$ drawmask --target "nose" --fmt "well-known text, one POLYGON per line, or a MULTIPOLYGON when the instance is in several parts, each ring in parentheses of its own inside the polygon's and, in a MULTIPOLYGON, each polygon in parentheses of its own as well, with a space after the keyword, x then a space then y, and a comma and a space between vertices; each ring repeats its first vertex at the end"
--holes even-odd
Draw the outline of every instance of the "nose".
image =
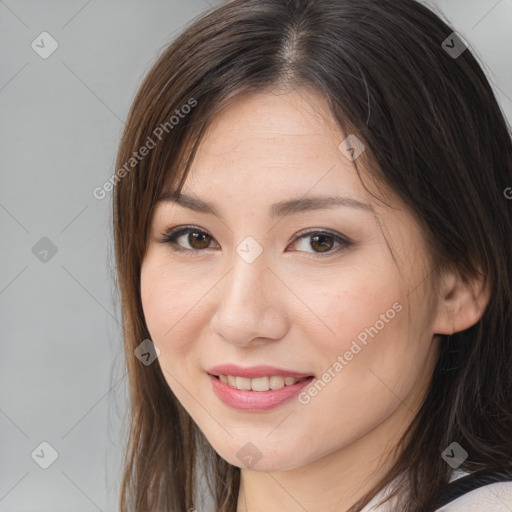
POLYGON ((288 328, 285 304, 287 303, 286 288, 276 276, 274 271, 267 267, 267 261, 263 253, 254 261, 249 263, 235 253, 232 267, 216 287, 218 296, 217 306, 211 320, 211 328, 214 333, 230 343, 241 347, 249 345, 259 341, 277 340, 283 338, 288 328))

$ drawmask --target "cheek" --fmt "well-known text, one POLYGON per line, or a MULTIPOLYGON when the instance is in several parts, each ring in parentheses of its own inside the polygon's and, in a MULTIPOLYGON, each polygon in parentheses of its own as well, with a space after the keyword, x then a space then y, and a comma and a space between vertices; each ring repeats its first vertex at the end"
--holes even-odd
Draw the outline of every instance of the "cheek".
POLYGON ((311 292, 311 286, 307 297, 313 306, 313 310, 321 323, 320 330, 316 321, 316 336, 310 337, 319 346, 332 355, 342 354, 350 348, 353 341, 357 340, 362 347, 368 346, 368 341, 381 334, 396 329, 405 309, 403 303, 404 292, 400 290, 393 272, 372 271, 360 272, 353 270, 349 273, 345 272, 337 275, 331 275, 328 282, 317 282, 316 292, 311 292), (333 282, 337 286, 333 290, 333 282))
POLYGON ((176 266, 170 265, 168 259, 159 255, 150 253, 141 269, 141 299, 145 319, 152 341, 157 345, 161 352, 159 359, 163 366, 176 374, 183 372, 189 366, 197 366, 198 352, 202 333, 204 329, 205 309, 208 297, 207 292, 216 283, 204 272, 200 275, 191 275, 176 270, 176 266))
MULTIPOLYGON (((412 401, 432 355, 429 351, 431 336, 428 328, 429 308, 425 301, 413 300, 403 291, 388 284, 384 288, 347 289, 323 298, 322 307, 334 333, 327 336, 311 337, 324 362, 323 372, 318 378, 317 390, 307 390, 314 408, 331 417, 334 425, 342 411, 351 410, 351 417, 344 420, 348 429, 371 428, 373 421, 381 421, 403 402, 412 407, 412 401)), ((303 404, 310 400, 305 394, 303 404)))
POLYGON ((168 270, 154 261, 149 260, 141 269, 141 300, 146 323, 152 342, 161 350, 157 360, 167 384, 179 401, 188 408, 193 405, 190 401, 190 394, 195 395, 198 391, 194 380, 189 380, 189 375, 192 367, 197 365, 198 354, 196 349, 197 343, 193 340, 199 340, 199 334, 196 330, 197 323, 194 318, 197 290, 190 289, 182 278, 169 274, 168 270), (186 391, 182 385, 187 382, 186 391))
POLYGON ((150 257, 145 260, 141 270, 141 299, 145 320, 153 341, 163 350, 168 350, 169 346, 168 340, 175 338, 175 333, 189 322, 187 311, 190 310, 192 298, 183 280, 169 274, 168 270, 150 257))
POLYGON ((322 323, 320 329, 318 321, 312 322, 310 328, 302 326, 308 330, 304 338, 310 340, 310 349, 319 355, 320 368, 323 373, 319 377, 345 404, 367 398, 373 402, 385 398, 393 398, 393 393, 405 396, 421 372, 428 356, 429 342, 428 322, 429 310, 425 301, 410 299, 406 290, 400 288, 397 273, 389 272, 385 274, 372 275, 352 274, 351 279, 335 279, 331 282, 345 282, 337 291, 327 290, 327 285, 315 294, 310 294, 322 323))

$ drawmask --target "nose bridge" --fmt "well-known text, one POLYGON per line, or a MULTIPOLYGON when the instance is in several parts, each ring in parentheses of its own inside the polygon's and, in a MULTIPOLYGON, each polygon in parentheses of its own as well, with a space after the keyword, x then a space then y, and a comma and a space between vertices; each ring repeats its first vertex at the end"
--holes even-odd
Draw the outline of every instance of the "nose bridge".
MULTIPOLYGON (((264 302, 268 290, 265 290, 269 271, 266 267, 267 265, 266 258, 261 254, 253 260, 252 258, 247 259, 239 254, 239 246, 232 259, 232 269, 226 277, 226 281, 223 286, 223 295, 221 299, 222 303, 228 305, 231 310, 243 308, 254 312, 260 309, 264 302)), ((251 254, 250 251, 246 254, 251 254)))
POLYGON ((226 279, 223 300, 232 301, 239 305, 245 306, 249 304, 255 305, 257 300, 265 295, 264 287, 267 279, 268 269, 266 268, 268 261, 268 254, 264 252, 263 246, 252 236, 246 236, 239 244, 235 246, 230 262, 232 268, 226 279))
POLYGON ((222 337, 233 343, 244 344, 257 337, 279 337, 284 323, 278 321, 278 316, 274 310, 276 305, 270 294, 275 298, 274 289, 268 279, 276 279, 267 268, 268 262, 262 248, 258 245, 260 249, 251 240, 247 240, 238 245, 231 261, 231 269, 220 284, 220 294, 212 321, 212 329, 222 337))

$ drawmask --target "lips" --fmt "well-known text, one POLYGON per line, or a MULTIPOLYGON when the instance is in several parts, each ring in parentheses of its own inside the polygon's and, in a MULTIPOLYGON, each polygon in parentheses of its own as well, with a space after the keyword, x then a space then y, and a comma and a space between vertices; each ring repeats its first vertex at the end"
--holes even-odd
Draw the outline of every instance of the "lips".
POLYGON ((306 378, 289 386, 285 386, 280 389, 264 391, 242 390, 234 388, 223 382, 216 377, 208 375, 212 388, 217 398, 230 408, 246 412, 262 412, 271 410, 292 400, 305 387, 315 378, 313 377, 306 378))
POLYGON ((279 406, 289 401, 314 379, 314 374, 264 365, 248 367, 243 367, 233 364, 224 364, 209 368, 206 372, 209 376, 213 391, 219 399, 231 408, 249 412, 264 412, 279 406), (240 383, 244 389, 239 389, 230 385, 226 380, 232 379, 236 377, 236 384, 240 383), (257 383, 258 391, 253 387, 254 383, 253 379, 265 381, 265 387, 262 382, 257 383), (264 377, 270 377, 269 382, 271 389, 265 390, 266 384, 264 377), (290 385, 281 386, 280 382, 284 379, 291 380, 290 385), (244 387, 249 383, 249 388, 244 387))

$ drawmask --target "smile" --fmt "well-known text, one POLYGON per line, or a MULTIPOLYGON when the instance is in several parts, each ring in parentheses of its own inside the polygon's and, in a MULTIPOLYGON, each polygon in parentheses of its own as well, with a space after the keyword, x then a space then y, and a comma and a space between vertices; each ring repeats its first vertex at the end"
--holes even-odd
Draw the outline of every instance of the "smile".
POLYGON ((294 397, 306 386, 313 380, 313 376, 303 378, 299 380, 291 377, 274 376, 266 377, 261 377, 252 379, 238 376, 226 376, 224 375, 216 376, 208 374, 213 390, 217 397, 225 404, 232 408, 245 411, 252 411, 256 412, 269 410, 279 406, 290 400, 294 397), (236 385, 230 385, 229 379, 236 385), (271 382, 275 388, 270 387, 271 382), (288 384, 284 381, 288 380, 288 384))
POLYGON ((284 377, 280 375, 272 376, 265 376, 257 378, 250 378, 238 376, 226 375, 219 375, 218 378, 224 383, 234 388, 241 390, 256 391, 260 392, 280 389, 286 386, 291 386, 305 379, 306 378, 298 379, 291 377, 284 377))

